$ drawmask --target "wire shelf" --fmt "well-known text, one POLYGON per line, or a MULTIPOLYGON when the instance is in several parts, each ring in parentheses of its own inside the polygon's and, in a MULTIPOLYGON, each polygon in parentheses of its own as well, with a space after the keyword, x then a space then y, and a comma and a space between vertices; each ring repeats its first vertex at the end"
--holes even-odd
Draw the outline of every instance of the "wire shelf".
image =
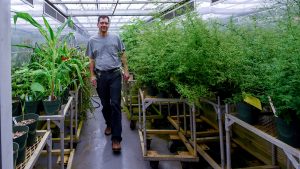
POLYGON ((25 160, 20 164, 16 166, 16 169, 23 169, 32 168, 34 164, 34 160, 35 162, 39 156, 39 155, 43 148, 46 144, 46 142, 48 139, 52 139, 48 136, 50 136, 50 131, 46 131, 44 130, 42 131, 37 131, 36 141, 35 144, 29 147, 26 147, 26 149, 25 160))

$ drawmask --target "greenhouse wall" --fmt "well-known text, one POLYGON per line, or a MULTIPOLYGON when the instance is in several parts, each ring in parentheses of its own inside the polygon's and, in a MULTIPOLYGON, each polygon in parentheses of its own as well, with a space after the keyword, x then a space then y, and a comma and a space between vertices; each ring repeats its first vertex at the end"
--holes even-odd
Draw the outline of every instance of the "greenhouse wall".
POLYGON ((11 114, 11 89, 10 91, 11 85, 11 70, 10 72, 11 64, 11 59, 10 34, 11 31, 10 26, 10 0, 1 0, 0 3, 0 32, 0 64, 1 62, 0 71, 0 77, 1 81, 0 86, 0 123, 1 127, 0 132, 0 168, 5 169, 12 169, 13 159, 12 160, 13 155, 11 150, 13 149, 12 144, 12 139, 6 139, 11 137, 12 133, 8 132, 12 125, 10 120, 11 114))

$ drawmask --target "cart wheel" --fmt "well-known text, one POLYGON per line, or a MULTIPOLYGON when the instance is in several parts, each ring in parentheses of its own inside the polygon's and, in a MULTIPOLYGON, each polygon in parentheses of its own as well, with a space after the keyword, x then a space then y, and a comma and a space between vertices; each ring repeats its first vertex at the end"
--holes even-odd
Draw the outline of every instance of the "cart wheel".
POLYGON ((194 169, 194 167, 191 162, 181 162, 182 169, 194 169))
POLYGON ((158 169, 159 161, 150 161, 150 165, 152 169, 158 169))
POLYGON ((130 122, 130 129, 133 130, 136 128, 136 121, 132 120, 130 122))
MULTIPOLYGON (((73 147, 75 150, 77 146, 77 142, 73 142, 73 147)), ((71 147, 71 143, 68 143, 68 147, 71 147)))
POLYGON ((150 150, 151 140, 152 139, 147 139, 147 150, 150 150))
POLYGON ((175 153, 177 150, 178 145, 177 147, 177 145, 173 140, 170 144, 170 145, 169 149, 171 153, 175 153))

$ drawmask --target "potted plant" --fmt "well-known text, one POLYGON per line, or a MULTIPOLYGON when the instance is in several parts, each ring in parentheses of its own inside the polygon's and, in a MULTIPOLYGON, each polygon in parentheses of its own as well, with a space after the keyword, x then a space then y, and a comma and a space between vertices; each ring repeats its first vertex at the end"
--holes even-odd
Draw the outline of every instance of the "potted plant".
POLYGON ((30 129, 28 131, 27 146, 33 146, 36 141, 36 132, 37 124, 39 116, 40 115, 38 115, 34 113, 26 113, 28 114, 19 115, 21 116, 14 117, 16 123, 15 126, 26 126, 30 129))
POLYGON ((256 123, 259 117, 260 113, 262 109, 261 103, 257 103, 261 101, 263 105, 267 103, 267 91, 270 86, 269 76, 272 74, 273 68, 270 63, 274 58, 275 52, 277 47, 275 39, 277 38, 276 35, 275 30, 273 29, 261 27, 257 27, 255 19, 251 25, 242 26, 238 26, 231 25, 228 30, 235 36, 239 36, 239 40, 234 44, 238 46, 238 50, 240 54, 238 58, 233 58, 236 60, 236 64, 231 66, 230 72, 231 70, 232 80, 235 81, 241 91, 233 95, 232 101, 237 104, 237 108, 238 116, 243 120, 251 124, 256 123), (252 100, 256 100, 257 105, 247 103, 247 99, 251 101, 252 100))
POLYGON ((13 142, 13 163, 14 169, 16 168, 16 161, 18 157, 18 154, 19 144, 15 142, 13 142))
POLYGON ((80 84, 84 84, 83 83, 80 70, 78 67, 78 60, 72 58, 68 59, 64 59, 60 53, 60 51, 64 48, 65 42, 69 35, 72 36, 69 34, 62 39, 61 39, 61 34, 64 29, 67 25, 72 25, 72 22, 70 18, 62 25, 58 27, 55 33, 44 16, 43 19, 46 29, 35 20, 27 13, 20 12, 16 12, 14 16, 14 23, 16 23, 18 18, 25 20, 38 29, 42 36, 45 38, 46 42, 43 46, 39 47, 38 53, 40 57, 35 57, 32 59, 36 59, 41 62, 33 61, 35 62, 31 63, 33 68, 40 73, 41 77, 39 79, 45 83, 46 81, 46 89, 45 94, 49 96, 49 99, 43 101, 44 107, 50 104, 50 109, 45 108, 46 114, 49 109, 49 114, 57 113, 60 107, 60 97, 67 87, 72 81, 70 78, 70 72, 74 69, 80 84))
POLYGON ((283 18, 278 21, 277 34, 281 36, 276 39, 279 47, 276 51, 276 59, 273 63, 273 74, 269 77, 271 81, 269 93, 270 97, 273 102, 275 108, 276 124, 277 131, 279 139, 294 147, 300 147, 300 128, 299 124, 300 120, 300 98, 299 100, 300 92, 300 77, 298 76, 300 72, 300 62, 299 47, 300 41, 298 37, 300 36, 300 31, 299 20, 295 20, 294 18, 299 16, 299 10, 294 10, 291 8, 294 2, 291 1, 287 6, 286 14, 283 18))
POLYGON ((18 156, 16 161, 16 165, 17 165, 21 163, 25 160, 26 148, 28 134, 29 128, 26 126, 14 126, 13 129, 13 142, 19 143, 17 144, 19 145, 18 152, 18 156))
POLYGON ((38 71, 35 70, 30 68, 30 64, 25 66, 24 66, 14 71, 13 72, 12 80, 13 82, 12 88, 14 93, 18 93, 20 95, 20 99, 25 105, 24 112, 27 113, 38 113, 37 111, 38 105, 41 101, 43 97, 45 90, 43 86, 40 83, 36 82, 37 78, 39 75, 38 71))

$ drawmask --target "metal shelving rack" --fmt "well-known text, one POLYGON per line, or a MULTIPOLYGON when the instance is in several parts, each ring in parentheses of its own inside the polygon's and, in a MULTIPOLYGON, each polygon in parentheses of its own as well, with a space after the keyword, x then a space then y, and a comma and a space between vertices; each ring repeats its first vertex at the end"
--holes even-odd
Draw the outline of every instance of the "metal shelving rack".
MULTIPOLYGON (((141 143, 142 151, 144 159, 150 161, 151 168, 158 168, 158 161, 171 161, 192 162, 196 162, 200 159, 197 157, 196 142, 196 136, 195 108, 192 104, 192 106, 189 105, 187 101, 183 99, 161 98, 149 98, 144 96, 144 92, 139 88, 139 97, 142 108, 142 112, 139 112, 139 135, 141 143), (156 103, 160 105, 160 111, 161 109, 161 104, 166 104, 164 103, 170 104, 170 103, 179 105, 178 103, 186 104, 190 106, 190 110, 189 112, 190 120, 191 138, 192 142, 191 144, 182 132, 181 133, 179 128, 174 130, 170 130, 148 129, 146 127, 146 110, 150 105, 156 103), (149 150, 146 148, 149 147, 147 141, 147 134, 161 134, 178 135, 178 137, 184 144, 188 151, 186 152, 178 152, 178 155, 160 154, 158 152, 149 150)), ((177 115, 179 119, 179 111, 177 105, 177 115)), ((184 110, 184 116, 186 113, 184 110)))
MULTIPOLYGON (((72 127, 73 129, 73 124, 74 112, 72 108, 73 106, 73 99, 75 99, 71 96, 72 97, 69 97, 67 104, 63 107, 62 108, 58 115, 43 115, 39 117, 39 120, 44 120, 51 121, 59 127, 60 131, 60 150, 52 150, 52 152, 60 152, 60 156, 61 160, 60 159, 61 169, 64 169, 64 158, 65 152, 70 152, 70 157, 72 158, 69 158, 67 168, 70 168, 71 166, 71 165, 75 151, 73 148, 73 132, 72 127), (71 112, 70 113, 70 150, 66 151, 64 148, 65 139, 64 138, 65 135, 64 130, 64 123, 67 113, 71 112)), ((47 122, 47 127, 50 128, 50 123, 48 124, 47 122)))
MULTIPOLYGON (((218 121, 218 126, 216 126, 209 121, 209 120, 202 116, 201 116, 199 120, 200 122, 204 122, 211 126, 215 130, 209 131, 202 131, 196 132, 196 139, 197 141, 201 141, 201 143, 206 143, 204 142, 215 140, 219 140, 220 148, 220 154, 221 164, 218 164, 205 150, 206 147, 197 143, 196 146, 197 151, 210 165, 212 167, 215 169, 225 169, 225 157, 224 142, 223 137, 224 139, 223 128, 222 115, 222 111, 224 108, 224 106, 221 106, 220 101, 219 99, 217 104, 207 99, 201 97, 200 101, 204 103, 206 103, 212 106, 213 106, 214 110, 217 115, 218 121), (212 134, 219 134, 219 136, 217 137, 208 137, 212 134)), ((169 121, 172 123, 175 128, 179 130, 186 135, 190 135, 192 133, 186 129, 186 125, 184 125, 183 129, 178 125, 176 123, 172 117, 168 117, 169 121)), ((188 141, 193 145, 192 138, 188 141)))
MULTIPOLYGON (((78 114, 78 105, 83 103, 82 98, 82 92, 79 87, 76 91, 70 91, 70 97, 71 95, 74 99, 73 100, 72 110, 73 108, 75 118, 74 135, 74 141, 77 142, 79 141, 79 139, 81 131, 83 125, 83 121, 79 121, 78 114), (80 100, 78 99, 80 98, 80 100), (80 97, 79 96, 80 94, 80 97)), ((71 139, 66 139, 69 140, 71 139)))
POLYGON ((221 106, 220 102, 220 98, 218 96, 218 103, 215 103, 209 100, 202 98, 201 99, 202 102, 207 103, 213 106, 214 109, 217 115, 218 121, 219 136, 220 146, 220 153, 221 165, 219 165, 206 153, 202 151, 200 150, 202 149, 197 148, 198 151, 209 164, 215 169, 225 169, 225 157, 224 142, 223 138, 224 138, 223 130, 222 113, 222 107, 224 111, 224 106, 221 106))
POLYGON ((141 104, 137 103, 137 104, 132 102, 132 101, 134 97, 138 97, 138 91, 134 96, 131 91, 132 86, 134 86, 135 82, 137 81, 133 79, 133 74, 130 73, 130 77, 128 81, 126 83, 123 78, 122 85, 122 93, 123 97, 122 97, 124 105, 124 109, 125 108, 127 109, 125 110, 130 121, 130 127, 131 129, 135 129, 136 125, 136 122, 138 118, 138 114, 134 114, 133 109, 133 107, 139 106, 141 104))
MULTIPOLYGON (((138 124, 141 124, 141 120, 139 118, 139 112, 141 112, 141 101, 139 91, 138 89, 134 94, 131 90, 134 85, 135 85, 136 81, 132 73, 130 73, 130 77, 128 81, 126 83, 123 78, 122 85, 122 93, 123 97, 122 97, 124 105, 123 107, 125 112, 126 112, 127 116, 130 121, 130 127, 133 131, 136 127, 136 123, 138 120, 138 124), (136 102, 133 101, 135 100, 136 102)), ((146 116, 146 119, 162 119, 163 117, 161 113, 161 110, 158 110, 154 107, 152 107, 154 112, 146 116)), ((141 128, 141 126, 137 126, 140 128, 141 128)))
POLYGON ((227 169, 231 169, 231 146, 230 148, 231 142, 231 127, 234 123, 244 128, 253 133, 272 144, 272 164, 270 165, 275 166, 277 163, 276 155, 277 153, 277 148, 278 148, 282 149, 289 160, 287 160, 287 165, 288 169, 291 163, 295 169, 300 169, 300 150, 288 145, 274 137, 268 134, 245 122, 230 114, 229 113, 229 107, 230 106, 226 105, 225 110, 226 110, 225 117, 225 121, 226 141, 226 147, 227 165, 227 169))
MULTIPOLYGON (((25 161, 17 166, 16 165, 16 169, 32 169, 43 149, 46 144, 47 152, 47 169, 52 169, 52 159, 51 154, 52 148, 51 131, 49 130, 38 130, 36 131, 37 137, 37 142, 32 146, 26 148, 26 152, 25 161)), ((49 123, 50 125, 50 123, 49 119, 47 123, 49 123)))

